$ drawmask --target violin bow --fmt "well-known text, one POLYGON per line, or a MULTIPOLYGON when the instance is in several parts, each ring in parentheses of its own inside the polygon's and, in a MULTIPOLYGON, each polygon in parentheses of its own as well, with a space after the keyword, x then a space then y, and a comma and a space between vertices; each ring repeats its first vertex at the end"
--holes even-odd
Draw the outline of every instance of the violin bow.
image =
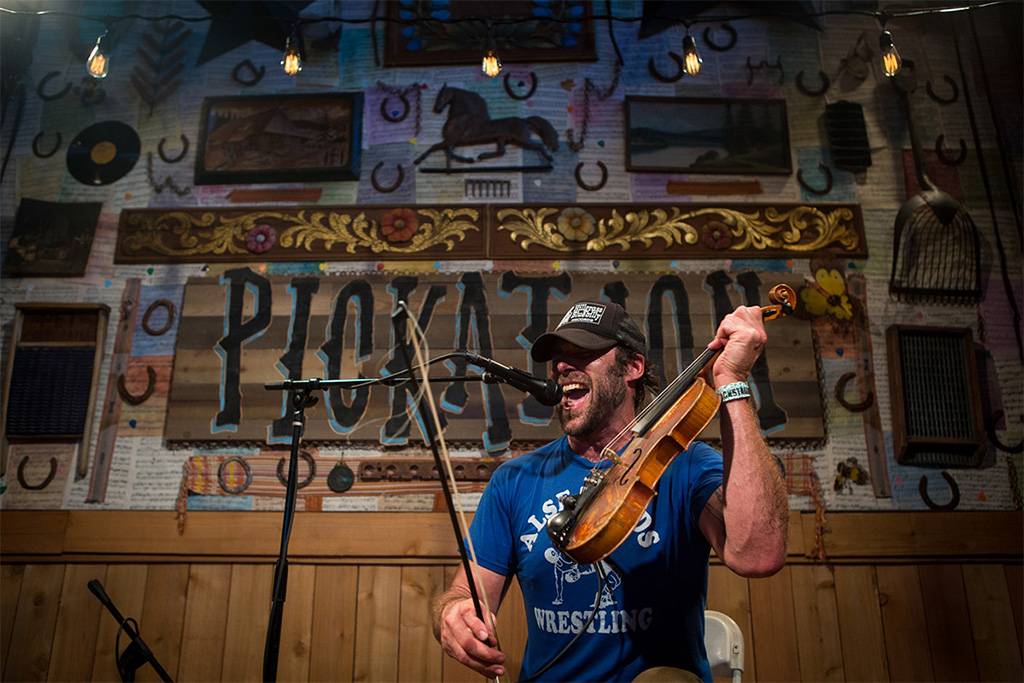
MULTIPOLYGON (((406 302, 400 301, 391 321, 409 371, 410 379, 417 386, 415 390, 417 410, 423 418, 424 437, 429 441, 436 466, 445 473, 441 478, 442 488, 455 534, 459 551, 477 616, 483 621, 489 622, 494 632, 497 649, 501 649, 496 624, 486 593, 478 591, 477 577, 473 567, 478 565, 475 550, 459 495, 456 478, 430 386, 424 348, 426 344, 425 335, 408 308, 406 302), (399 310, 403 313, 405 320, 409 323, 403 331, 399 329, 399 310), (415 366, 409 355, 410 345, 414 350, 415 366), (405 331, 409 331, 409 343, 405 344, 405 331), (416 377, 415 368, 420 370, 420 379, 416 377), (422 408, 425 402, 427 409, 422 408)), ((496 683, 501 683, 500 677, 495 676, 496 683)))

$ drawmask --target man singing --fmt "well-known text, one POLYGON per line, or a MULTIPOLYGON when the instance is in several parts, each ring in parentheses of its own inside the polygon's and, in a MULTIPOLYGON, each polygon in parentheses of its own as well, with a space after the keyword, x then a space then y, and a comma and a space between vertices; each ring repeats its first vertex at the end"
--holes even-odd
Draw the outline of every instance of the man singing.
MULTIPOLYGON (((644 333, 619 305, 601 301, 582 301, 571 307, 555 330, 539 336, 530 353, 536 362, 550 362, 550 375, 563 389, 562 401, 555 409, 565 435, 537 449, 502 464, 489 481, 470 529, 477 555, 478 585, 495 611, 514 574, 519 580, 527 612, 528 636, 521 672, 521 680, 585 681, 630 680, 652 667, 673 667, 712 681, 703 641, 709 550, 743 577, 765 577, 778 571, 785 562, 788 514, 786 489, 761 433, 746 380, 766 341, 760 307, 741 307, 723 319, 709 348, 721 350, 713 364, 714 385, 724 400, 719 411, 722 454, 698 441, 677 456, 660 479, 656 495, 628 538, 599 565, 580 566, 553 547, 544 525, 561 507, 561 497, 578 493, 589 470, 611 466, 601 453, 633 421, 649 389, 657 387, 644 333), (566 645, 584 628, 585 632, 566 650, 566 645)), ((450 586, 432 605, 434 633, 448 655, 487 677, 504 676, 504 654, 497 649, 491 621, 478 619, 463 568, 450 586)))

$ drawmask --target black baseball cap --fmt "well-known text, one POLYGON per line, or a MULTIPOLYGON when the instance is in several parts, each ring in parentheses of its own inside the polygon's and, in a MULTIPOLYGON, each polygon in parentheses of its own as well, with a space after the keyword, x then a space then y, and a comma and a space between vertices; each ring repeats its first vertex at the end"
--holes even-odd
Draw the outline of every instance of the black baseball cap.
POLYGON ((531 351, 532 358, 538 362, 546 362, 551 359, 553 346, 560 339, 589 350, 607 349, 617 345, 621 345, 633 351, 643 354, 647 352, 646 338, 640 328, 621 306, 612 302, 598 301, 580 301, 571 307, 554 330, 543 334, 534 342, 531 351))

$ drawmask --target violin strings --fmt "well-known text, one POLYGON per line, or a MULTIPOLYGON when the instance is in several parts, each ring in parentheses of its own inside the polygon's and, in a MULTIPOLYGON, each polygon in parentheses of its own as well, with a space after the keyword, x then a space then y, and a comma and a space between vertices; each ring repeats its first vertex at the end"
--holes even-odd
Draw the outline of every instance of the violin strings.
POLYGON ((622 439, 648 416, 654 411, 662 408, 661 404, 663 397, 675 396, 681 386, 696 368, 701 367, 708 362, 704 357, 708 350, 704 351, 681 372, 669 382, 663 390, 654 396, 626 426, 609 443, 602 452, 602 456, 622 439))
MULTIPOLYGON (((429 348, 424 332, 412 314, 406 316, 411 324, 410 344, 413 350, 418 369, 421 375, 421 390, 426 398, 431 420, 434 426, 438 444, 446 470, 451 489, 452 497, 473 565, 478 567, 477 557, 471 536, 468 532, 469 527, 460 498, 456 479, 447 445, 442 432, 442 428, 429 382, 428 364, 423 359, 429 355, 429 348)), ((494 631, 497 649, 501 650, 500 641, 498 637, 496 620, 490 616, 494 614, 490 606, 486 591, 481 585, 477 584, 481 588, 478 592, 487 612, 487 617, 494 631)), ((476 583, 476 576, 470 576, 466 579, 476 583)), ((501 680, 497 676, 494 680, 501 680)))

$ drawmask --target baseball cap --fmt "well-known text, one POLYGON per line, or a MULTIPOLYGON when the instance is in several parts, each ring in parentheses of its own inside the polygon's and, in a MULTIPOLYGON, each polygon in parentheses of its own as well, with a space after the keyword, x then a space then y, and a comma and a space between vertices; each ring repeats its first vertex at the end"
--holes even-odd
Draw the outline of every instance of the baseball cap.
POLYGON ((647 346, 645 336, 636 323, 620 305, 611 302, 599 301, 579 301, 568 310, 554 330, 543 334, 534 342, 531 351, 532 358, 538 362, 546 362, 551 359, 553 346, 560 339, 589 350, 607 349, 617 345, 621 345, 639 353, 647 353, 647 346))

